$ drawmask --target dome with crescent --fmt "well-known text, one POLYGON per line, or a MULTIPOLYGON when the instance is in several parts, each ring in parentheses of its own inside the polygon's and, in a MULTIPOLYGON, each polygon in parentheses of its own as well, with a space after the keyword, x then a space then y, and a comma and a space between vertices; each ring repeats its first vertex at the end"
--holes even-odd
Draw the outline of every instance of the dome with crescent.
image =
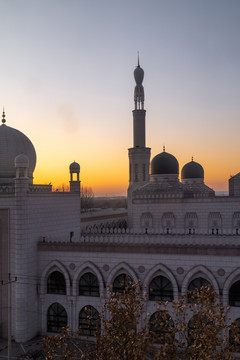
POLYGON ((0 127, 0 177, 1 181, 8 181, 16 177, 15 159, 18 155, 23 154, 28 157, 29 163, 28 172, 28 176, 31 180, 33 178, 33 174, 36 164, 36 153, 34 147, 32 143, 27 136, 18 130, 8 126, 5 123, 5 115, 3 111, 2 125, 0 127))
POLYGON ((151 164, 151 175, 161 175, 174 174, 178 175, 179 173, 179 165, 177 159, 172 155, 164 151, 163 152, 157 155, 152 159, 151 164))
POLYGON ((192 159, 193 160, 183 166, 181 173, 181 178, 184 179, 204 179, 204 171, 203 167, 192 159))

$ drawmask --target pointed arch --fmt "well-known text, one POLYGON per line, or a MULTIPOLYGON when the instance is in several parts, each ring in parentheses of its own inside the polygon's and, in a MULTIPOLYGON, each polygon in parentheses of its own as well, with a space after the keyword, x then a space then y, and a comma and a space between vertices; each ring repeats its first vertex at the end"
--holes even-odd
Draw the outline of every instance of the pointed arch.
POLYGON ((42 294, 46 294, 47 292, 47 279, 51 272, 58 271, 63 274, 65 279, 66 285, 66 295, 70 295, 70 288, 71 280, 70 275, 68 271, 64 265, 59 261, 57 260, 53 260, 55 261, 51 261, 45 268, 42 273, 41 278, 41 292, 42 294))
POLYGON ((148 228, 152 228, 153 226, 153 217, 151 212, 145 212, 141 214, 140 219, 140 224, 141 228, 145 229, 148 228))
POLYGON ((79 328, 79 332, 80 336, 87 336, 89 337, 96 336, 96 332, 101 328, 101 322, 100 315, 97 309, 91 305, 86 305, 80 310, 79 315, 79 325, 78 323, 79 328))
POLYGON ((68 322, 68 315, 66 310, 64 306, 62 306, 59 302, 55 302, 48 307, 47 314, 47 331, 57 333, 61 327, 63 327, 67 326, 68 322))
POLYGON ((181 291, 182 295, 187 294, 188 286, 191 281, 192 280, 197 277, 202 277, 210 282, 212 286, 214 291, 219 295, 219 286, 216 279, 210 270, 206 267, 202 265, 197 265, 188 271, 183 281, 182 285, 182 289, 181 291))
POLYGON ((160 344, 173 343, 174 339, 175 336, 174 331, 175 326, 171 316, 170 315, 166 310, 157 310, 150 316, 149 323, 149 332, 151 332, 154 337, 154 341, 156 344, 160 344))
POLYGON ((144 279, 144 286, 148 289, 151 282, 154 277, 159 276, 163 276, 169 279, 173 287, 173 292, 174 300, 177 300, 178 298, 179 287, 177 282, 173 274, 170 269, 168 269, 165 265, 160 263, 156 265, 148 271, 144 279))
POLYGON ((104 294, 105 287, 105 283, 103 277, 103 276, 100 270, 95 264, 90 261, 86 261, 78 268, 74 275, 73 280, 73 295, 76 296, 78 295, 78 285, 80 278, 83 274, 87 272, 91 272, 97 277, 99 284, 99 288, 100 294, 104 294))
MULTIPOLYGON (((235 352, 239 353, 240 351, 240 346, 238 342, 237 340, 236 342, 236 335, 230 328, 229 335, 229 340, 230 344, 234 346, 235 348, 234 352, 237 353, 235 352)), ((238 318, 233 321, 236 323, 237 323, 237 333, 239 337, 240 335, 240 318, 238 318)), ((239 357, 240 356, 236 357, 239 358, 239 357)))
POLYGON ((124 273, 130 276, 134 282, 136 282, 138 281, 138 277, 134 269, 126 263, 124 262, 120 262, 122 263, 117 264, 111 271, 108 277, 107 283, 107 287, 108 286, 112 285, 114 278, 119 275, 123 273, 124 273))
POLYGON ((163 213, 162 216, 161 222, 164 233, 168 234, 170 232, 175 228, 176 220, 175 216, 173 212, 165 212, 167 213, 163 213))
POLYGON ((240 280, 240 267, 238 267, 238 268, 231 272, 230 274, 225 281, 223 288, 223 304, 224 306, 228 306, 229 298, 229 292, 231 287, 235 282, 240 280))

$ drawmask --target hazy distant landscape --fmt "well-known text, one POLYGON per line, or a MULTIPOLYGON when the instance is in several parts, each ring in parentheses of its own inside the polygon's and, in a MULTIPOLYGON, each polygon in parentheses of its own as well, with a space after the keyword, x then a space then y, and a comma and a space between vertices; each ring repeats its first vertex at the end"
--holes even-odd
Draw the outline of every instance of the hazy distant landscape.
POLYGON ((93 208, 98 209, 110 209, 108 208, 115 209, 126 209, 127 207, 127 198, 123 196, 118 196, 114 197, 94 197, 93 202, 93 208))

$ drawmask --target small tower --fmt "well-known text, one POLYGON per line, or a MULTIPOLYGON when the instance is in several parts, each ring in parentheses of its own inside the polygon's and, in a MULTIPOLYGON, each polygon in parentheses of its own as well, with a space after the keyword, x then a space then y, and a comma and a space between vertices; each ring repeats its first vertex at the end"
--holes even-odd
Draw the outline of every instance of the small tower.
POLYGON ((29 158, 23 153, 16 156, 14 161, 15 165, 16 172, 15 185, 15 194, 17 197, 22 196, 26 196, 29 186, 29 184, 30 180, 28 175, 29 167, 29 158))
POLYGON ((15 161, 16 175, 16 179, 23 178, 28 178, 28 177, 29 160, 27 156, 23 154, 18 154, 20 155, 16 156, 15 161))
POLYGON ((80 179, 79 181, 80 165, 76 162, 74 160, 74 162, 70 164, 69 168, 70 174, 70 192, 79 193, 80 195, 80 179), (76 177, 73 175, 76 174, 76 177))
POLYGON ((134 92, 134 98, 135 108, 133 111, 133 146, 135 147, 129 149, 129 188, 133 189, 143 184, 149 180, 150 148, 145 147, 145 118, 146 112, 144 109, 144 89, 142 84, 144 76, 144 72, 139 63, 139 57, 138 60, 138 64, 134 72, 134 76, 136 84, 134 92))
POLYGON ((230 177, 229 182, 229 196, 240 196, 240 173, 239 173, 235 175, 230 177))

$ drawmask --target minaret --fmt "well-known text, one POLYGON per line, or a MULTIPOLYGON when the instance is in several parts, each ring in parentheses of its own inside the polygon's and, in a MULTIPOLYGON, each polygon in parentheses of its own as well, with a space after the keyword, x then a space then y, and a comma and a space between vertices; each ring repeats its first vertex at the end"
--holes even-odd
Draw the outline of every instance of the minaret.
POLYGON ((135 147, 129 149, 129 190, 131 187, 132 190, 148 181, 149 179, 150 148, 145 147, 145 118, 146 112, 144 109, 144 89, 142 84, 144 76, 144 71, 140 66, 138 57, 138 64, 134 72, 134 76, 136 84, 134 92, 134 98, 135 108, 133 111, 133 146, 135 147))

